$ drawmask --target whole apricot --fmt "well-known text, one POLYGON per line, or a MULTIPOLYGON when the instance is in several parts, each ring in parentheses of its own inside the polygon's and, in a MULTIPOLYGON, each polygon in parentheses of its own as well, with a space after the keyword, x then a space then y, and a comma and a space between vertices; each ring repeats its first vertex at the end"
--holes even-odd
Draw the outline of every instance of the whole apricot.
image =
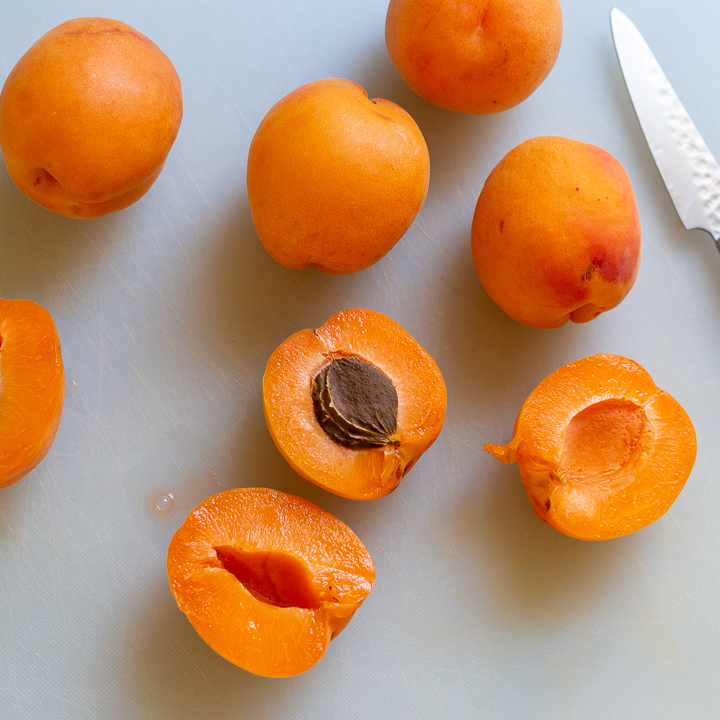
POLYGON ((252 673, 268 677, 290 677, 306 671, 321 659, 329 644, 348 624, 371 590, 375 579, 373 562, 365 546, 346 524, 307 500, 272 489, 259 487, 227 490, 209 498, 193 510, 171 540, 166 561, 171 590, 179 607, 205 642, 225 659, 252 673))
POLYGON ((309 481, 337 495, 356 500, 371 500, 391 494, 419 458, 436 440, 442 428, 446 412, 447 392, 443 377, 434 360, 407 331, 386 315, 369 309, 347 309, 335 314, 319 328, 301 330, 288 338, 274 351, 268 361, 263 379, 263 405, 267 425, 277 447, 293 469, 309 481))
POLYGON ((326 273, 343 274, 367 268, 385 255, 408 229, 422 206, 427 195, 430 167, 428 150, 420 129, 406 111, 388 100, 370 99, 360 85, 345 79, 326 79, 307 84, 291 92, 272 107, 260 123, 250 146, 247 169, 247 188, 251 212, 258 236, 272 257, 285 266, 295 268, 313 266, 326 273))
POLYGON ((428 101, 443 108, 470 113, 487 114, 502 111, 517 105, 533 93, 549 74, 559 54, 562 38, 562 17, 559 0, 390 0, 385 31, 387 50, 395 68, 412 89, 428 101))
POLYGON ((524 485, 536 515, 561 533, 584 540, 605 540, 629 534, 654 522, 668 510, 684 487, 696 458, 696 435, 690 418, 680 404, 655 384, 649 374, 636 362, 619 356, 599 354, 570 363, 546 377, 526 399, 516 419, 512 441, 506 446, 486 444, 485 449, 504 463, 518 462, 524 485))
POLYGON ((47 209, 74 218, 97 217, 127 207, 146 193, 159 175, 178 132, 182 116, 181 83, 171 62, 151 40, 124 23, 97 17, 72 19, 49 31, 32 46, 11 71, 0 94, 0 148, 11 178, 22 192, 47 209))
POLYGON ((65 395, 65 383, 60 341, 53 319, 45 308, 32 301, 0 299, 0 489, 12 485, 34 469, 48 453, 55 439, 61 419, 65 395))
POLYGON ((524 142, 509 152, 491 172, 479 196, 472 224, 472 253, 477 274, 486 291, 496 304, 517 321, 536 328, 556 328, 570 321, 583 323, 620 304, 632 287, 639 269, 641 254, 641 227, 634 191, 625 169, 610 153, 594 145, 559 137, 539 137, 524 142))

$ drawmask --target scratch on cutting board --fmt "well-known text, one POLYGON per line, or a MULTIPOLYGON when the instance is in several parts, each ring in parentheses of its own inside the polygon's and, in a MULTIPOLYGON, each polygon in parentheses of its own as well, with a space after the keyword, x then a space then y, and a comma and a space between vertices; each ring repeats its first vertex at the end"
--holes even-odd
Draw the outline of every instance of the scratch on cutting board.
MULTIPOLYGON (((140 372, 131 364, 128 365, 138 380, 140 384, 147 392, 147 396, 152 399, 168 421, 171 427, 175 425, 172 418, 163 405, 152 388, 145 380, 140 372)), ((110 342, 118 353, 118 357, 122 357, 123 353, 119 345, 112 338, 108 338, 110 342)), ((142 412, 141 407, 133 400, 133 404, 144 419, 150 421, 142 412)))
POLYGON ((29 502, 31 483, 26 483, 25 501, 22 513, 20 536, 20 544, 21 560, 22 558, 22 554, 25 547, 27 524, 27 519, 29 502))
POLYGON ((53 572, 53 580, 57 596, 60 606, 64 635, 68 636, 65 609, 60 579, 59 569, 57 559, 57 552, 55 544, 53 529, 51 506, 47 490, 42 480, 39 484, 42 489, 46 503, 48 529, 50 541, 50 549, 53 572))
POLYGON ((408 584, 404 576, 398 569, 393 559, 391 554, 387 552, 382 542, 379 542, 380 549, 391 566, 401 580, 407 591, 414 601, 419 602, 417 597, 408 584))
POLYGON ((213 204, 209 202, 196 181, 192 173, 183 160, 182 157, 178 157, 178 161, 185 171, 188 177, 196 189, 198 193, 206 205, 211 211, 215 221, 219 222, 216 210, 217 209, 213 204))

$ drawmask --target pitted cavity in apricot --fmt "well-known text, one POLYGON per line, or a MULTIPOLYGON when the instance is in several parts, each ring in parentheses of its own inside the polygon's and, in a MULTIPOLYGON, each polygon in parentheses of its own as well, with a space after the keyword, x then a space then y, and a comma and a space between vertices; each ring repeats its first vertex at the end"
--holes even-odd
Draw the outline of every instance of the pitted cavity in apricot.
POLYGON ((65 393, 64 372, 59 338, 52 317, 43 307, 31 301, 0 299, 0 488, 12 485, 36 467, 46 455, 53 443, 60 423, 65 393))
POLYGON ((692 423, 683 408, 669 395, 657 387, 647 372, 637 363, 619 356, 600 354, 565 365, 543 380, 525 401, 516 420, 513 440, 506 446, 486 444, 484 449, 506 464, 518 461, 523 482, 535 512, 545 522, 566 535, 587 540, 603 540, 625 535, 651 524, 667 511, 678 496, 691 472, 696 454, 696 437, 692 423))
POLYGON ((446 410, 446 387, 441 373, 433 359, 400 325, 381 313, 365 309, 349 309, 335 314, 321 328, 301 330, 283 342, 269 358, 263 381, 263 405, 268 428, 279 450, 294 469, 308 480, 336 494, 352 499, 371 500, 391 493, 419 457, 436 439, 442 427, 446 410))
POLYGON ((206 500, 191 513, 173 537, 168 550, 167 567, 171 590, 179 606, 202 639, 221 656, 249 672, 268 677, 290 677, 306 671, 321 659, 331 640, 342 631, 369 593, 376 578, 372 560, 365 546, 346 524, 307 500, 267 488, 244 488, 224 491, 206 500))

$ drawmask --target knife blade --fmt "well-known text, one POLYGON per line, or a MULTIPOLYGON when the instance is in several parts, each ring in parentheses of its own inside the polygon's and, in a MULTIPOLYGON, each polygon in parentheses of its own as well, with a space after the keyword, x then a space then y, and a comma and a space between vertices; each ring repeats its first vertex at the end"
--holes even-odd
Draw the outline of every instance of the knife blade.
POLYGON ((610 15, 612 35, 623 76, 640 124, 653 157, 685 229, 701 229, 713 236, 720 251, 720 168, 666 77, 662 69, 643 37, 629 18, 617 8, 612 8, 610 15))

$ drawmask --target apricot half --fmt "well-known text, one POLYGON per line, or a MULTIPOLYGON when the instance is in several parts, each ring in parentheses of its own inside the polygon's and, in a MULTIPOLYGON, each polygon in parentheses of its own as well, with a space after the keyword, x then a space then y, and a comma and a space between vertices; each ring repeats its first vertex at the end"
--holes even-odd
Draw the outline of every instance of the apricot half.
POLYGON ((504 463, 518 462, 523 482, 535 513, 544 521, 566 535, 585 540, 602 540, 623 536, 649 525, 665 513, 679 495, 692 469, 696 454, 696 436, 690 419, 678 402, 657 387, 647 372, 634 361, 615 355, 600 354, 584 358, 562 367, 543 380, 525 401, 516 420, 513 440, 506 446, 486 444, 485 449, 504 463))
POLYGON ((105 18, 89 17, 66 21, 42 36, 18 62, 9 75, 0 94, 0 147, 12 180, 23 193, 47 209, 74 218, 92 218, 125 208, 144 195, 159 176, 179 129, 182 116, 181 82, 169 58, 149 39, 125 23, 105 18))
POLYGON ((13 484, 35 468, 46 455, 53 443, 60 423, 65 393, 64 371, 60 343, 54 322, 47 310, 33 301, 0 299, 0 488, 13 484))
POLYGON ((515 320, 535 328, 556 328, 569 322, 587 322, 618 305, 630 292, 638 273, 641 255, 641 226, 632 184, 620 162, 605 150, 594 145, 560 137, 538 137, 523 142, 508 153, 490 173, 478 198, 471 229, 472 253, 478 277, 491 299, 515 320))
POLYGON ((247 167, 247 191, 252 216, 258 236, 271 256, 290 269, 312 266, 327 273, 342 274, 364 270, 385 255, 408 230, 424 202, 428 191, 430 166, 428 148, 417 124, 405 110, 387 99, 370 99, 362 86, 345 79, 323 79, 299 87, 277 102, 261 121, 250 146, 247 167))
POLYGON ((263 405, 268 428, 279 450, 293 468, 306 479, 336 494, 352 499, 369 500, 381 497, 393 491, 421 454, 427 450, 440 433, 446 412, 447 392, 441 372, 432 358, 406 331, 390 318, 378 312, 365 309, 348 309, 335 314, 321 327, 297 332, 281 344, 270 356, 263 379, 263 405))
POLYGON ((376 573, 366 547, 345 523, 304 499, 266 488, 244 488, 225 491, 202 502, 187 518, 170 542, 167 563, 170 587, 179 607, 206 643, 225 659, 252 673, 269 677, 289 677, 306 671, 322 657, 331 641, 347 624, 372 589, 376 573))

